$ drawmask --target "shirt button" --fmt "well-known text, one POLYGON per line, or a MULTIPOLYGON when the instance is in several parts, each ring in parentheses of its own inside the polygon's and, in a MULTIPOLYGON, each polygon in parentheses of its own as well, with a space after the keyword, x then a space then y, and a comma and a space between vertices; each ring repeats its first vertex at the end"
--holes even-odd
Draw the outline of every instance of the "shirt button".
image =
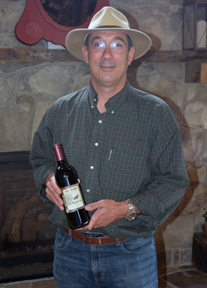
POLYGON ((111 114, 114 114, 114 111, 111 111, 111 114))
POLYGON ((90 189, 88 189, 85 191, 89 193, 90 191, 90 189))
POLYGON ((95 146, 98 146, 98 143, 95 143, 95 146))
POLYGON ((94 169, 94 166, 90 166, 90 169, 94 169))
POLYGON ((102 123, 102 120, 99 120, 99 123, 102 123))
POLYGON ((92 104, 91 108, 93 109, 94 107, 92 104))

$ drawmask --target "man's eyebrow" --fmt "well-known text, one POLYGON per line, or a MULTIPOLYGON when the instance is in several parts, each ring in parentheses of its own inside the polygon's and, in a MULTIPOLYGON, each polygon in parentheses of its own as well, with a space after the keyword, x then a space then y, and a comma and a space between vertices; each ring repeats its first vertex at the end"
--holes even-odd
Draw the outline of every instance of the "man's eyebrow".
POLYGON ((103 38, 100 36, 95 36, 91 41, 91 43, 96 40, 99 40, 103 38))
POLYGON ((117 40, 119 40, 123 42, 125 45, 125 42, 123 38, 118 36, 116 36, 112 39, 117 40))

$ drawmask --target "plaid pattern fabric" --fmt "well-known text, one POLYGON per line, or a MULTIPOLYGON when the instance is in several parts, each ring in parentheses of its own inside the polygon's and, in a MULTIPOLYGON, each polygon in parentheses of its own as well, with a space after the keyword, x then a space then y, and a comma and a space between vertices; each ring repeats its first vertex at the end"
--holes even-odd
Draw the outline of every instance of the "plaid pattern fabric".
MULTIPOLYGON (((91 84, 87 87, 61 98, 51 105, 42 120, 34 136, 30 158, 31 163, 34 169, 34 178, 43 201, 51 205, 53 204, 46 197, 43 184, 47 175, 56 170, 56 163, 52 145, 56 143, 62 143, 69 163, 75 167, 81 180, 81 185, 84 195, 87 204, 104 199, 113 199, 117 201, 123 201, 130 198, 142 212, 134 221, 122 219, 105 227, 95 230, 113 237, 129 237, 138 236, 144 238, 151 236, 155 231, 173 211, 181 200, 188 185, 188 181, 179 128, 171 111, 165 102, 154 96, 133 88, 127 82, 123 90, 108 100, 105 106, 107 111, 101 114, 96 107, 97 96, 91 84)), ((49 219, 55 225, 68 227, 64 213, 55 206, 53 212, 49 219)))

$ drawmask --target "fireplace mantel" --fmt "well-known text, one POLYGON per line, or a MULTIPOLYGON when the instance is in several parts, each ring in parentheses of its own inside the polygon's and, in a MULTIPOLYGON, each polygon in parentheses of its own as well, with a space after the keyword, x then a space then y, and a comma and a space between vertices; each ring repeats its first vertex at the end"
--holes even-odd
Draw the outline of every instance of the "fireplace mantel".
MULTIPOLYGON (((71 55, 67 50, 63 49, 48 49, 36 48, 38 49, 32 48, 0 48, 0 61, 9 61, 36 62, 76 62, 80 61, 71 55)), ((174 50, 164 51, 150 51, 142 57, 134 62, 155 63, 207 63, 207 51, 202 50, 200 51, 174 50)))
MULTIPOLYGON (((185 68, 185 83, 207 83, 207 50, 190 51, 186 50, 185 51, 181 50, 157 51, 150 50, 149 52, 142 57, 132 62, 131 66, 134 67, 142 63, 186 63, 185 68)), ((74 57, 65 49, 60 49, 20 48, 0 48, 0 61, 21 62, 81 62, 74 57)))

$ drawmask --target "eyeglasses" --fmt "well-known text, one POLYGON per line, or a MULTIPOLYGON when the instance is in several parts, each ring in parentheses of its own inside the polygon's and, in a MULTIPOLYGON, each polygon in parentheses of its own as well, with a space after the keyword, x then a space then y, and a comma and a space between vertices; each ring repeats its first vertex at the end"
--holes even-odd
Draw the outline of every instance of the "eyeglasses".
POLYGON ((91 50, 96 53, 96 52, 100 52, 105 50, 106 46, 109 45, 110 47, 111 52, 120 53, 120 54, 123 53, 128 45, 127 45, 120 41, 116 41, 109 44, 105 44, 107 43, 100 41, 96 41, 96 40, 94 41, 89 43, 91 47, 91 50))

